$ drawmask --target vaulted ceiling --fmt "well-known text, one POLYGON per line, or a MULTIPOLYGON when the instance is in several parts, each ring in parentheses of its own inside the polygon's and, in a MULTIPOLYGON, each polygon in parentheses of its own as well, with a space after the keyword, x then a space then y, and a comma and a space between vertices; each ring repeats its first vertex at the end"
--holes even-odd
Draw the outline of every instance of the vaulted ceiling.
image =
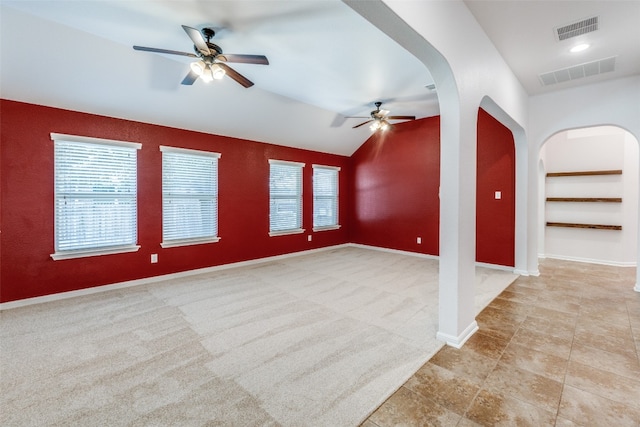
MULTIPOLYGON (((439 114, 437 92, 428 88, 433 82, 426 66, 339 0, 224 1, 166 0, 149 2, 99 1, 22 1, 1 1, 0 95, 4 98, 229 136, 350 156, 370 135, 369 127, 351 128, 364 120, 344 116, 368 116, 377 100, 394 115, 432 116, 439 114), (180 85, 192 61, 189 57, 134 51, 133 44, 192 53, 193 45, 180 25, 217 30, 213 41, 227 53, 267 55, 270 65, 229 64, 256 84, 247 90, 229 78, 209 83, 198 80, 191 86, 180 85)), ((541 1, 466 1, 471 10, 530 95, 640 72, 639 26, 640 2, 610 1, 549 2, 541 1), (616 71, 543 87, 538 74, 612 56, 616 57, 616 71), (575 56, 566 53, 571 43, 554 39, 554 28, 593 15, 599 16, 600 29, 581 38, 592 43, 594 48, 575 56)))

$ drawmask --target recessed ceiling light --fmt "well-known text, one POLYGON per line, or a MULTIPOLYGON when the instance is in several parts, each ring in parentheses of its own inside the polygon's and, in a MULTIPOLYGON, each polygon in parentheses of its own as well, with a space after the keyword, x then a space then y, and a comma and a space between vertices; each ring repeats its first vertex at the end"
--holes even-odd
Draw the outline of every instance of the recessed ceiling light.
POLYGON ((590 46, 591 45, 584 43, 586 44, 581 44, 577 45, 570 49, 571 54, 572 53, 575 53, 583 51, 589 48, 590 46))

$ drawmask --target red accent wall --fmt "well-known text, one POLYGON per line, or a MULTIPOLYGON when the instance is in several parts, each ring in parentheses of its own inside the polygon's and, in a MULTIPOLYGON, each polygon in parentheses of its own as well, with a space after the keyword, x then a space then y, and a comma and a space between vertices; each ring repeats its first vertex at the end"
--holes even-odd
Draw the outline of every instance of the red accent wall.
MULTIPOLYGON (((353 174, 350 237, 352 242, 381 247, 435 255, 439 254, 439 224, 440 122, 438 116, 394 125, 390 131, 375 134, 353 154, 351 170, 353 174), (422 237, 422 243, 417 245, 416 238, 422 237)), ((476 261, 514 267, 515 229, 515 151, 513 135, 508 129, 483 110, 479 110, 478 122, 477 163, 477 220, 476 261), (494 200, 494 191, 502 191, 501 200, 494 200)))
MULTIPOLYGON (((439 248, 439 205, 440 119, 436 117, 397 124, 386 133, 375 134, 361 146, 351 158, 88 114, 0 99, 0 303, 9 301, 271 256, 350 242, 435 255, 439 248), (138 153, 138 252, 58 261, 53 261, 50 256, 53 251, 53 143, 50 139, 50 132, 140 142, 144 146, 138 153), (221 240, 217 243, 164 249, 160 247, 162 232, 161 203, 161 144, 222 153, 219 165, 219 233, 221 240), (304 234, 268 237, 268 158, 304 162, 304 234), (340 166, 340 230, 312 233, 312 167, 313 163, 340 166), (160 256, 157 264, 149 263, 152 252, 160 256), (313 235, 312 243, 306 240, 309 234, 313 235)), ((481 109, 478 118, 477 219, 477 261, 509 266, 514 266, 515 218, 515 148, 511 132, 481 109), (502 191, 502 200, 494 200, 494 191, 502 191)))
POLYGON ((348 157, 290 148, 71 111, 5 100, 0 100, 0 195, 0 258, 2 262, 0 276, 0 303, 9 301, 201 268, 339 244, 348 242, 348 210, 350 171, 348 157), (138 243, 142 246, 138 252, 56 261, 49 256, 54 250, 53 173, 53 143, 50 138, 51 132, 118 140, 141 142, 143 147, 138 153, 138 243), (218 152, 222 154, 219 164, 219 235, 222 239, 217 243, 162 249, 160 245, 162 233, 161 159, 160 145, 164 145, 218 152), (268 188, 269 158, 304 162, 303 226, 307 231, 303 234, 274 237, 268 237, 269 192, 268 188), (340 167, 340 215, 341 229, 312 233, 312 167, 314 163, 340 167), (151 265, 149 256, 158 253, 159 262, 151 265), (312 243, 306 240, 309 234, 313 235, 312 243))
POLYGON ((373 134, 352 156, 352 171, 353 175, 350 237, 352 242, 380 247, 437 255, 439 250, 439 200, 440 144, 440 121, 438 116, 409 122, 395 124, 389 130, 373 134), (422 243, 417 245, 417 237, 421 237, 422 243))
POLYGON ((515 146, 512 132, 481 108, 478 113, 477 146, 476 240, 476 261, 514 267, 515 261, 515 146), (495 199, 495 191, 501 191, 501 199, 495 199))

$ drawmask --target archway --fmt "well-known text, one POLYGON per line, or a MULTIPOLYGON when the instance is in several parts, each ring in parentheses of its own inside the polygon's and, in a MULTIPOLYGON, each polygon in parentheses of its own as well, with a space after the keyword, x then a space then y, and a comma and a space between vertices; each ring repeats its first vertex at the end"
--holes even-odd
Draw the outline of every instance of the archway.
POLYGON ((437 91, 440 110, 440 171, 439 276, 438 327, 437 338, 458 349, 479 329, 474 312, 475 250, 475 222, 469 219, 475 217, 475 134, 477 119, 477 106, 461 105, 459 89, 451 66, 443 54, 391 10, 388 5, 377 1, 366 2, 343 0, 358 13, 409 51, 425 64, 434 80, 437 91), (463 174, 472 174, 472 180, 463 180, 463 174))
POLYGON ((547 138, 539 149, 539 162, 546 168, 545 176, 539 177, 539 202, 545 204, 539 210, 542 216, 538 224, 543 228, 540 234, 540 252, 544 257, 621 266, 633 266, 637 264, 638 254, 638 226, 640 219, 638 210, 639 188, 639 148, 637 138, 623 128, 616 126, 590 126, 559 131, 547 138))
MULTIPOLYGON (((458 349, 478 328, 474 312, 475 260, 476 138, 477 110, 485 95, 491 95, 520 124, 526 124, 526 93, 464 4, 460 2, 395 2, 342 0, 350 7, 401 45, 426 65, 435 81, 440 107, 441 152, 440 193, 439 324, 437 338, 458 349), (460 38, 454 27, 442 27, 441 22, 455 18, 465 29, 465 36, 460 38)), ((527 182, 526 161, 527 155, 525 149, 516 161, 524 165, 517 174, 523 183, 527 182)), ((526 242, 529 232, 525 208, 520 216, 522 235, 516 238, 526 242)), ((531 260, 525 243, 524 250, 516 255, 516 265, 526 266, 531 260)), ((526 204, 529 197, 524 183, 523 198, 526 204)), ((523 133, 518 135, 514 132, 515 139, 526 141, 523 133)))

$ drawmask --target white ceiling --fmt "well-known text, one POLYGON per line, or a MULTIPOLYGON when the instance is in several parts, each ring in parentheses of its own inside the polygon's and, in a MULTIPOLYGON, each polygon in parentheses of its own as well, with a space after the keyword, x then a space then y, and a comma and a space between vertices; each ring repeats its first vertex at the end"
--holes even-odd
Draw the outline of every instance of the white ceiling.
MULTIPOLYGON (((345 115, 367 116, 379 99, 392 115, 437 116, 438 112, 437 94, 424 87, 434 82, 424 65, 339 0, 227 1, 166 0, 154 1, 90 0, 23 1, 1 0, 0 5, 0 95, 4 98, 193 130, 350 156, 371 135, 367 126, 351 129, 361 119, 345 119, 345 115), (247 90, 229 78, 207 84, 198 80, 192 87, 179 84, 188 71, 190 58, 135 51, 131 47, 137 45, 192 52, 192 43, 181 28, 182 24, 198 28, 213 27, 219 32, 213 40, 228 53, 267 55, 271 65, 231 64, 256 85, 247 90)), ((466 2, 530 94, 640 73, 639 27, 640 1, 482 1, 466 2), (610 55, 619 55, 616 72, 544 88, 538 83, 536 74, 610 55), (552 28, 596 13, 601 16, 602 29, 590 36, 595 48, 572 58, 565 53, 568 43, 554 41, 552 28), (525 53, 515 48, 527 46, 525 53)))
POLYGON ((640 0, 589 0, 585 1, 555 0, 506 1, 502 0, 465 0, 466 4, 528 93, 532 95, 613 79, 640 74, 640 0), (548 86, 541 85, 538 78, 540 74, 607 58, 614 56, 616 65, 615 71, 548 86), (556 36, 555 29, 594 16, 599 17, 599 30, 560 41, 556 36), (571 53, 569 48, 582 43, 590 44, 590 48, 583 52, 571 53))

